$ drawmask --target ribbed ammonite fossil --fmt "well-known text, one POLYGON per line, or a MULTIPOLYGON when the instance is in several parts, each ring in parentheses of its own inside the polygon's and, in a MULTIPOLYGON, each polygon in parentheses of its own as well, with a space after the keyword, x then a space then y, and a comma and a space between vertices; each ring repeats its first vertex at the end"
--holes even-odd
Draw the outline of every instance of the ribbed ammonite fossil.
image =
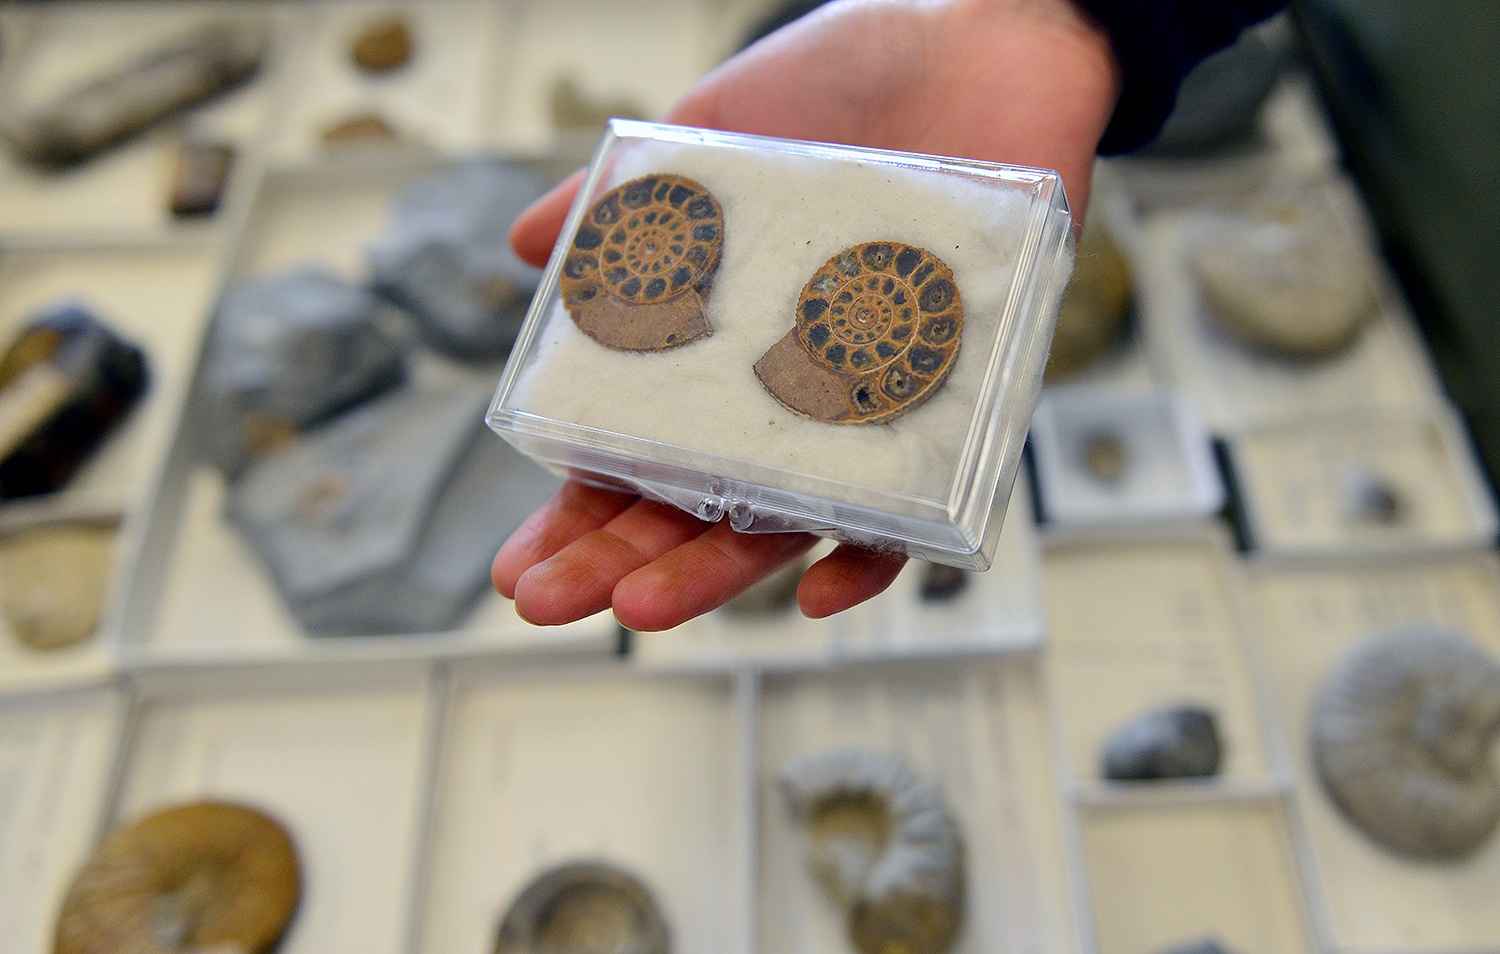
POLYGON ((497 935, 496 954, 668 954, 670 933, 661 911, 646 886, 631 873, 609 862, 585 860, 565 863, 541 873, 524 888, 507 911, 497 935))
POLYGON ((806 826, 810 838, 810 865, 837 901, 847 908, 850 936, 857 950, 865 954, 941 954, 956 941, 964 907, 964 865, 961 832, 938 787, 888 752, 858 748, 841 748, 793 759, 781 768, 779 784, 793 815, 806 826))
POLYGON ((111 832, 77 873, 62 903, 54 940, 54 954, 163 954, 180 951, 221 950, 263 954, 276 947, 296 909, 300 893, 299 863, 293 841, 280 823, 254 808, 227 802, 203 801, 168 807, 111 832))
POLYGON ((652 174, 626 182, 600 197, 583 218, 562 266, 560 289, 566 307, 579 328, 599 343, 618 350, 657 351, 678 347, 711 334, 704 303, 721 254, 724 225, 720 204, 702 184, 678 175, 652 174))
POLYGON ((1500 728, 1500 663, 1458 631, 1434 625, 1414 625, 1373 636, 1353 648, 1329 670, 1318 692, 1312 714, 1312 747, 1316 770, 1328 795, 1356 827, 1380 844, 1399 854, 1429 860, 1459 860, 1484 846, 1500 821, 1500 785, 1492 752, 1500 728))
POLYGON ((796 305, 796 326, 755 363, 755 372, 768 391, 787 408, 809 418, 840 424, 885 423, 923 403, 942 385, 958 354, 963 315, 959 291, 950 268, 925 249, 890 241, 875 241, 850 247, 829 259, 806 283, 796 305))

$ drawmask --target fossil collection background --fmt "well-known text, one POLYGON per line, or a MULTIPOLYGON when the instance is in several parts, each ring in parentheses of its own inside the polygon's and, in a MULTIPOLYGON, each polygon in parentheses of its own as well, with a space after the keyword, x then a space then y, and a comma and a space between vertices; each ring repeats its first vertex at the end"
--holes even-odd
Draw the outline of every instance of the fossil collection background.
MULTIPOLYGON (((1304 75, 1287 68, 1233 141, 1101 163, 1091 213, 1118 246, 1115 329, 1050 377, 992 571, 939 582, 913 564, 880 599, 824 622, 769 608, 718 611, 670 633, 621 635, 608 617, 541 631, 487 593, 443 631, 313 636, 224 507, 234 488, 206 451, 202 366, 219 296, 249 280, 309 265, 358 284, 410 185, 482 153, 554 181, 585 162, 603 114, 657 115, 769 12, 765 0, 188 3, 0 3, 0 111, 7 119, 209 15, 256 13, 271 24, 264 63, 250 82, 65 173, 45 173, 0 155, 0 339, 61 297, 83 299, 146 352, 152 386, 123 428, 56 495, 0 506, 0 546, 33 525, 83 518, 112 527, 99 622, 89 637, 61 649, 31 649, 0 622, 0 946, 27 954, 47 950, 66 883, 105 829, 164 803, 217 795, 252 801, 284 821, 304 862, 304 898, 280 951, 489 952, 507 906, 540 871, 575 858, 601 858, 626 868, 656 893, 677 953, 852 951, 841 916, 806 868, 804 831, 776 793, 776 776, 790 760, 844 746, 892 752, 940 788, 964 841, 965 914, 953 950, 989 954, 1154 954, 1209 939, 1239 954, 1395 951, 1439 954, 1500 949, 1500 842, 1456 863, 1408 862, 1359 834, 1318 787, 1307 731, 1314 691, 1335 661, 1374 631, 1413 621, 1455 628, 1500 656, 1500 570, 1492 494, 1399 293, 1369 248, 1363 212, 1304 75), (1369 266, 1357 326, 1297 358, 1255 347, 1210 313, 1194 254, 1206 247, 1264 255, 1289 202, 1332 227, 1321 234, 1369 266), (1223 751, 1211 776, 1155 782, 1104 781, 1100 748, 1136 716, 1179 704, 1211 710, 1223 751), (227 189, 212 215, 173 216, 167 194, 182 137, 232 146, 227 189), (395 12, 407 20, 411 51, 402 65, 356 66, 349 45, 363 27, 395 12)), ((501 366, 418 347, 409 354, 408 379, 428 387, 492 388, 501 366)))

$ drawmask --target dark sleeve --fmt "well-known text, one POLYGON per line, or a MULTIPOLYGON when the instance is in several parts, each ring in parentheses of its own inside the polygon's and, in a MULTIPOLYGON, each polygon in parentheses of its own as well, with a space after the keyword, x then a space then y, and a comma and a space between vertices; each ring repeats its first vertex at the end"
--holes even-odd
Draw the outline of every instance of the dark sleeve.
POLYGON ((1106 27, 1122 70, 1123 81, 1120 100, 1097 151, 1102 155, 1128 153, 1150 142, 1159 133, 1173 107, 1180 82, 1200 60, 1235 41, 1242 29, 1267 17, 1285 5, 1288 0, 1078 0, 1106 27))

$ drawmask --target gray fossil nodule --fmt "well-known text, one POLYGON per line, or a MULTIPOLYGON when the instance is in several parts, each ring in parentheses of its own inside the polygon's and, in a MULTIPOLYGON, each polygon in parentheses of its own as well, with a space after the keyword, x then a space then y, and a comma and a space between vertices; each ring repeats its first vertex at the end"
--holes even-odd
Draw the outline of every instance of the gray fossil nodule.
POLYGON ((1490 839, 1500 821, 1500 782, 1492 754, 1500 729, 1500 662, 1457 629, 1422 623, 1377 634, 1355 645, 1329 670, 1317 692, 1311 715, 1312 753, 1318 777, 1331 800, 1358 829, 1385 848, 1411 859, 1457 861, 1476 853, 1490 839))

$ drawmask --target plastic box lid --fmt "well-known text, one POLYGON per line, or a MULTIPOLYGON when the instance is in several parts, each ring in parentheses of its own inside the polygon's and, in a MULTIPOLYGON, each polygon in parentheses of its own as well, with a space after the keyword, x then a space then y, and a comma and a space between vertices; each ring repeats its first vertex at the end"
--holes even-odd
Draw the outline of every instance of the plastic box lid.
POLYGON ((1052 170, 615 120, 600 140, 490 407, 487 422, 519 450, 552 469, 599 485, 624 488, 746 532, 804 531, 957 566, 988 568, 1038 391, 1056 310, 1073 258, 1071 218, 1060 177, 1052 170), (813 417, 835 404, 860 412, 916 390, 922 398, 879 423, 836 423, 813 417), (962 314, 957 340, 930 312, 954 315, 938 277, 950 273, 962 314))

